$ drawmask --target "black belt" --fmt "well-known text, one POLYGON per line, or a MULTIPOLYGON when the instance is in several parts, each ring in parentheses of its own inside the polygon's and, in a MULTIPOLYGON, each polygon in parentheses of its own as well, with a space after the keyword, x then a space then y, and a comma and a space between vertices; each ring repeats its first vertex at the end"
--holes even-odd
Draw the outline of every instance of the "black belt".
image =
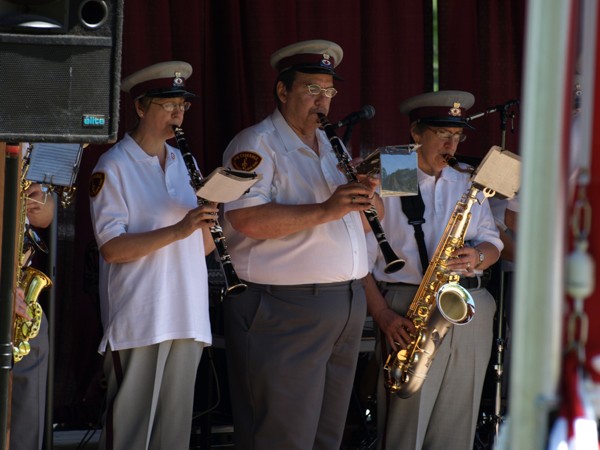
POLYGON ((479 276, 469 277, 461 277, 459 281, 460 285, 467 289, 476 289, 485 288, 489 281, 489 277, 486 277, 483 275, 479 276))
POLYGON ((346 281, 327 283, 292 285, 272 285, 262 284, 245 281, 242 281, 250 287, 265 290, 269 292, 276 291, 313 291, 316 295, 319 291, 336 290, 342 290, 347 287, 351 289, 362 285, 362 279, 355 279, 346 281))
POLYGON ((458 283, 467 289, 481 289, 485 288, 488 284, 491 278, 491 269, 487 269, 483 270, 482 274, 472 277, 461 277, 458 283))
MULTIPOLYGON (((485 288, 489 282, 491 278, 491 271, 487 269, 483 271, 482 275, 471 277, 460 277, 459 284, 467 289, 478 289, 485 288)), ((409 283, 397 282, 382 282, 384 286, 417 286, 409 283)))

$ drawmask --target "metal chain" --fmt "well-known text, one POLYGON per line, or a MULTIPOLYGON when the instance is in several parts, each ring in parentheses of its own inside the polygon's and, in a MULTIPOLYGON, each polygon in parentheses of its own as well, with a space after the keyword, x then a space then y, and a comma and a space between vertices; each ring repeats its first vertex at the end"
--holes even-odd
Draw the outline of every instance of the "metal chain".
POLYGON ((574 249, 568 257, 567 262, 566 293, 573 298, 573 308, 569 316, 567 332, 568 342, 568 348, 576 351, 580 363, 585 363, 585 347, 587 342, 589 330, 589 319, 584 309, 585 299, 591 295, 594 290, 595 278, 595 272, 594 261, 588 251, 589 243, 588 238, 591 227, 591 206, 587 197, 585 186, 578 185, 578 198, 575 202, 572 217, 572 231, 574 242, 574 249))

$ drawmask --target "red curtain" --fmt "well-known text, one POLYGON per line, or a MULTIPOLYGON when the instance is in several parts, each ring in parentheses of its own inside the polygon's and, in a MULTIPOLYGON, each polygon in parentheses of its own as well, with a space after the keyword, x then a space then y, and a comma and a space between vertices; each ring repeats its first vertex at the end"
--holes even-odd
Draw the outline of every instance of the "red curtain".
MULTIPOLYGON (((474 94, 476 101, 468 115, 473 115, 493 109, 506 103, 510 100, 520 100, 525 13, 524 2, 520 0, 438 0, 439 42, 439 77, 440 89, 451 89, 466 90, 474 94)), ((505 115, 501 114, 502 108, 498 108, 498 112, 490 113, 473 120, 472 124, 476 129, 458 149, 463 154, 482 158, 492 145, 502 145, 502 130, 505 130, 506 149, 519 154, 518 144, 519 136, 519 110, 518 105, 507 110, 505 115), (514 119, 510 118, 514 112, 514 119)))
MULTIPOLYGON (((432 49, 433 35, 432 7, 430 0, 318 0, 196 0, 127 0, 124 4, 124 22, 121 72, 123 76, 153 63, 174 59, 189 61, 195 69, 187 87, 199 95, 186 115, 183 128, 203 172, 207 173, 221 164, 221 156, 230 139, 243 128, 260 120, 274 110, 273 83, 276 74, 269 63, 271 53, 283 46, 299 40, 321 38, 337 42, 345 51, 338 71, 345 79, 336 83, 339 93, 332 104, 330 119, 338 120, 370 103, 376 110, 375 118, 356 126, 351 142, 352 153, 371 152, 378 146, 408 143, 408 120, 399 114, 398 105, 404 98, 433 89, 432 49)), ((74 210, 61 212, 65 221, 74 226, 74 232, 59 240, 60 265, 58 269, 57 341, 56 408, 58 421, 83 421, 89 419, 83 412, 98 406, 100 399, 97 346, 101 334, 94 282, 95 260, 87 194, 87 183, 93 167, 106 146, 92 146, 85 150, 78 178, 79 191, 74 210)), ((474 93, 477 101, 473 111, 477 112, 512 98, 519 98, 524 9, 526 2, 519 0, 439 0, 440 89, 464 89, 474 93)), ((468 154, 482 156, 491 144, 499 142, 498 127, 490 117, 476 121, 477 131, 462 145, 468 154)), ((132 127, 134 118, 131 99, 123 94, 121 101, 119 136, 132 127)), ((514 151, 516 144, 506 146, 514 151)))

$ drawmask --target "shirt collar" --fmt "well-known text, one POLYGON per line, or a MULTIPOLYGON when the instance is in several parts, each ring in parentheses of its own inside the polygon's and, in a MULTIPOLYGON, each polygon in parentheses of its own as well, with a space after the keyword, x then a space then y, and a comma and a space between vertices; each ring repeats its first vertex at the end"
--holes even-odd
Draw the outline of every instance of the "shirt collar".
MULTIPOLYGON (((130 155, 134 160, 139 162, 144 161, 153 160, 154 156, 148 155, 137 143, 131 136, 128 132, 124 136, 123 141, 126 145, 125 144, 125 149, 130 155)), ((167 158, 166 164, 168 165, 171 159, 171 150, 167 146, 166 150, 167 154, 166 158, 167 158)))
MULTIPOLYGON (((279 134, 283 142, 286 151, 291 152, 306 148, 307 147, 289 125, 279 110, 277 108, 272 115, 272 121, 275 128, 279 134)), ((323 148, 324 139, 321 132, 316 134, 319 141, 320 148, 323 148)))
MULTIPOLYGON (((450 167, 445 167, 442 171, 440 175, 440 179, 444 179, 448 181, 455 181, 459 180, 460 173, 456 170, 450 167)), ((426 173, 419 168, 418 169, 417 174, 419 183, 424 182, 428 180, 434 179, 435 177, 426 173)))

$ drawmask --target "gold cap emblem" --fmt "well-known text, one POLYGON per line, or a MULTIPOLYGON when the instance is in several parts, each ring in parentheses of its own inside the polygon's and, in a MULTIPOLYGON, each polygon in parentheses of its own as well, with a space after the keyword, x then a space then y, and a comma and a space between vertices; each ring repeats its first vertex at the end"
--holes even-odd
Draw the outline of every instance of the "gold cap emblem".
POLYGON ((459 102, 454 102, 453 106, 449 111, 449 115, 456 117, 460 117, 462 115, 459 102))

